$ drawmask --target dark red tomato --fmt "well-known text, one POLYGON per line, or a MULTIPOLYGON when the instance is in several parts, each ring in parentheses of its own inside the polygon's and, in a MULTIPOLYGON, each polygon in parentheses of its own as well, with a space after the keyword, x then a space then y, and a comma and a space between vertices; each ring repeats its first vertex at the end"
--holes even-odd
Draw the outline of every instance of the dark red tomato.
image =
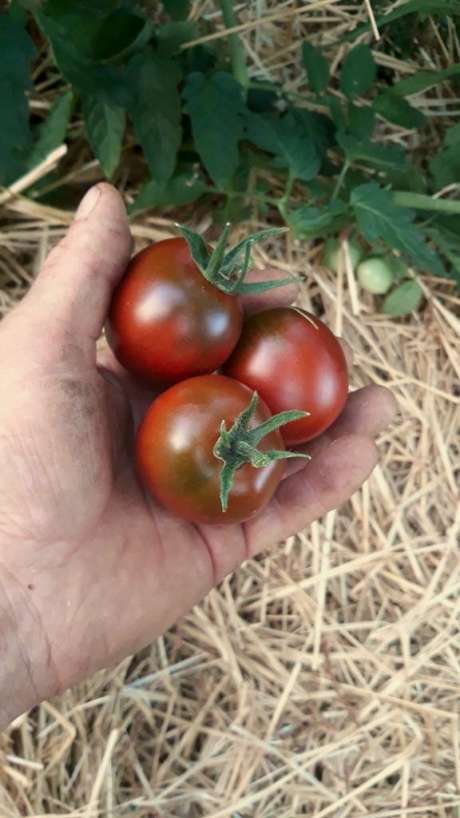
POLYGON ((259 394, 274 414, 286 410, 296 409, 310 412, 309 416, 289 423, 280 430, 286 445, 291 446, 308 441, 323 432, 337 417, 345 404, 348 388, 347 366, 341 345, 331 331, 317 318, 297 308, 274 308, 251 316, 244 324, 240 341, 223 369, 226 374, 244 383, 259 394))
POLYGON ((108 341, 115 355, 122 365, 139 377, 153 383, 173 383, 192 376, 215 371, 231 353, 240 335, 242 323, 242 310, 238 299, 221 291, 206 280, 192 259, 186 240, 181 237, 161 241, 143 250, 133 257, 113 297, 107 329, 108 341))
MULTIPOLYGON (((136 444, 136 455, 138 470, 147 487, 157 500, 176 515, 196 523, 221 524, 241 522, 255 515, 269 502, 276 490, 284 471, 284 460, 273 461, 269 466, 257 469, 247 463, 236 471, 227 511, 222 511, 220 501, 220 474, 223 463, 212 452, 218 437, 221 423, 224 419, 228 430, 240 413, 247 407, 252 395, 251 390, 236 381, 221 375, 208 375, 185 380, 169 388, 153 402, 139 429, 136 444)), ((258 447, 262 451, 285 448, 280 434, 277 430, 264 437, 258 447)), ((260 399, 250 427, 260 424, 272 415, 260 399)))

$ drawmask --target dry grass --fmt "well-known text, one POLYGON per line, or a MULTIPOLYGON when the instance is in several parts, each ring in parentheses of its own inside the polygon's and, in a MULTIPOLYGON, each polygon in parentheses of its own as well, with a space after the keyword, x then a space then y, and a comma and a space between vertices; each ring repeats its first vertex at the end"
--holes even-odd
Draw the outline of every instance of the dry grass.
MULTIPOLYGON (((0 816, 139 816, 159 818, 295 818, 306 815, 340 818, 458 818, 460 814, 460 515, 459 492, 460 446, 460 299, 449 282, 425 277, 426 307, 408 320, 392 321, 376 312, 373 300, 358 291, 346 263, 338 277, 318 265, 316 248, 283 237, 269 247, 270 259, 281 267, 306 274, 301 302, 325 314, 330 325, 347 339, 354 351, 353 388, 371 382, 387 384, 399 400, 400 420, 380 439, 381 463, 372 477, 350 503, 275 549, 270 556, 247 563, 151 648, 17 721, 0 741, 0 816)), ((297 90, 302 86, 297 61, 299 40, 312 29, 326 45, 355 18, 369 13, 369 4, 345 4, 324 0, 318 13, 297 1, 271 5, 262 1, 246 4, 240 19, 254 74, 265 69, 297 90)), ((48 248, 64 232, 71 216, 67 211, 48 208, 22 197, 20 183, 12 196, 1 198, 0 311, 5 313, 24 292, 48 248)), ((417 100, 419 107, 435 118, 452 113, 460 103, 443 88, 417 100)), ((139 242, 168 234, 171 221, 147 214, 132 225, 139 242)), ((98 178, 97 165, 78 155, 65 170, 77 186, 98 178)), ((424 67, 445 61, 441 46, 418 57, 424 67)), ((413 139, 407 133, 386 129, 381 136, 398 142, 413 139)), ((134 190, 125 172, 118 181, 129 199, 134 190)), ((196 2, 196 16, 209 9, 209 2, 196 2)), ((398 66, 402 76, 416 67, 406 62, 398 66)), ((394 59, 377 51, 378 62, 385 64, 394 59)), ((448 48, 459 48, 452 33, 448 48)))

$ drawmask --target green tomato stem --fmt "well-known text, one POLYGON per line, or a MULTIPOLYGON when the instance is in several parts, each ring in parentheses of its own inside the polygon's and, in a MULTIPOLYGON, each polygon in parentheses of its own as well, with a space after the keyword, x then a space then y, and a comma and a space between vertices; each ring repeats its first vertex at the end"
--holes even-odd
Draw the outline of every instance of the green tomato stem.
POLYGON ((282 197, 277 204, 279 212, 284 220, 287 221, 288 219, 288 206, 293 186, 295 181, 295 177, 291 170, 289 172, 285 190, 282 197))
POLYGON ((336 199, 342 187, 351 164, 348 160, 345 160, 344 164, 341 171, 339 175, 334 189, 332 195, 331 199, 334 200, 336 199))
POLYGON ((302 453, 276 449, 263 452, 259 451, 257 447, 263 437, 286 423, 305 417, 309 413, 300 411, 290 411, 278 413, 251 430, 249 426, 257 407, 258 395, 254 392, 248 405, 235 420, 231 428, 227 430, 224 420, 221 425, 220 433, 213 450, 214 456, 223 462, 220 478, 220 498, 222 510, 226 511, 228 507, 228 500, 234 482, 235 472, 245 464, 249 463, 255 468, 262 468, 277 460, 298 457, 310 459, 309 455, 302 453))
POLYGON ((396 205, 403 207, 411 208, 419 210, 441 212, 455 214, 460 214, 460 201, 451 200, 433 197, 428 195, 402 191, 393 191, 393 200, 396 205))
MULTIPOLYGON (((246 94, 249 83, 249 79, 246 62, 244 47, 240 37, 237 33, 230 33, 228 37, 233 72, 234 78, 240 83, 246 94)), ((233 0, 220 0, 220 5, 224 22, 226 28, 233 28, 237 25, 237 21, 233 6, 233 0)))
POLYGON ((211 253, 206 269, 206 276, 212 283, 216 278, 224 260, 225 252, 227 241, 230 230, 230 224, 226 223, 217 243, 211 253))
POLYGON ((256 445, 268 434, 286 424, 287 423, 300 419, 309 415, 310 413, 303 411, 292 410, 278 413, 274 415, 251 431, 252 442, 256 445))
POLYGON ((246 283, 244 279, 251 265, 251 249, 256 242, 272 236, 277 236, 285 232, 288 228, 268 228, 251 234, 227 251, 226 246, 231 224, 227 224, 217 242, 215 248, 211 251, 201 236, 186 226, 180 225, 175 225, 188 243, 191 256, 203 276, 218 289, 228 294, 236 295, 262 292, 292 283, 296 277, 250 283, 246 283))

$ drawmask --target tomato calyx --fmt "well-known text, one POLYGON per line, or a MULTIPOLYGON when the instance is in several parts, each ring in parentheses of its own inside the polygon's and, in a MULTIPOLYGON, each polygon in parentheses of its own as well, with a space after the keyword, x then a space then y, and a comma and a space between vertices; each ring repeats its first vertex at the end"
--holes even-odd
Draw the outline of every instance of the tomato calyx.
POLYGON ((259 396, 254 392, 248 405, 235 420, 231 428, 227 430, 225 420, 221 423, 219 436, 213 449, 213 455, 223 462, 220 477, 220 499, 222 510, 226 511, 228 507, 228 500, 233 484, 235 472, 245 464, 249 463, 255 468, 263 468, 276 460, 300 457, 309 460, 310 456, 303 453, 275 449, 262 452, 257 447, 263 437, 287 423, 308 416, 308 412, 292 410, 278 413, 251 430, 249 424, 256 410, 259 396))
POLYGON ((251 234, 226 252, 226 246, 231 225, 227 222, 214 248, 211 251, 201 236, 184 225, 177 225, 178 230, 187 241, 193 260, 202 274, 209 282, 222 291, 228 294, 238 295, 259 293, 292 283, 293 277, 247 284, 244 280, 251 265, 251 249, 255 243, 271 236, 276 236, 286 232, 287 228, 268 228, 251 234))

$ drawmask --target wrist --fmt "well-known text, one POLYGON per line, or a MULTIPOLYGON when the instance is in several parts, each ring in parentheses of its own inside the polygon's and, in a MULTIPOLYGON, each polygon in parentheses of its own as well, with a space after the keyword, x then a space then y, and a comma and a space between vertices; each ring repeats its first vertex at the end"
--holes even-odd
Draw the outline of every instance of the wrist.
POLYGON ((6 728, 13 719, 35 705, 52 692, 56 685, 52 678, 50 661, 46 640, 41 630, 38 618, 17 581, 0 566, 0 641, 1 651, 0 674, 0 731, 6 728))

